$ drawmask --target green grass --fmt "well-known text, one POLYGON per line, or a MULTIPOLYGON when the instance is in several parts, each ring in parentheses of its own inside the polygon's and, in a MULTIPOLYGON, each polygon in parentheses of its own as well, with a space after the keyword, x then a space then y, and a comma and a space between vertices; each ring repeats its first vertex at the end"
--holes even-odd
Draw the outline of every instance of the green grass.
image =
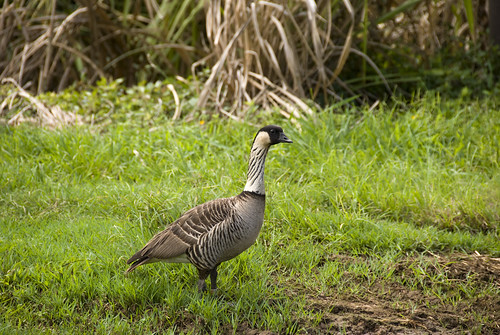
MULTIPOLYGON (((406 104, 398 100, 371 113, 367 111, 325 111, 314 121, 300 121, 301 131, 290 123, 262 113, 261 123, 280 123, 295 144, 272 147, 267 161, 266 174, 268 199, 264 226, 256 244, 246 252, 221 266, 218 297, 196 293, 196 269, 186 264, 156 264, 143 267, 124 278, 125 261, 155 233, 192 206, 217 197, 233 196, 244 187, 248 152, 256 128, 224 119, 206 122, 174 123, 159 118, 153 128, 119 119, 107 126, 83 126, 53 131, 25 126, 0 129, 0 333, 155 333, 243 332, 248 329, 269 330, 280 333, 319 332, 342 300, 383 301, 398 314, 409 316, 421 309, 434 314, 444 309, 463 315, 456 329, 492 332, 499 326, 490 310, 473 307, 484 299, 500 299, 500 289, 495 280, 460 271, 458 255, 477 253, 499 258, 500 186, 500 114, 497 99, 478 101, 443 101, 431 94, 406 104), (418 297, 407 297, 408 292, 419 292, 418 297)), ((329 323, 330 331, 349 331, 349 325, 329 323)), ((451 329, 447 319, 441 319, 442 329, 451 329)))

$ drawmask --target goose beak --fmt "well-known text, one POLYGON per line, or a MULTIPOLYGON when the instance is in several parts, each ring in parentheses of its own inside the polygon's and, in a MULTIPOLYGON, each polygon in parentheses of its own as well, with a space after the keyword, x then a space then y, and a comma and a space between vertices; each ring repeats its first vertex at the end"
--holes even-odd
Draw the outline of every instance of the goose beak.
POLYGON ((288 138, 284 133, 283 131, 280 135, 279 142, 282 143, 293 143, 293 141, 288 138))

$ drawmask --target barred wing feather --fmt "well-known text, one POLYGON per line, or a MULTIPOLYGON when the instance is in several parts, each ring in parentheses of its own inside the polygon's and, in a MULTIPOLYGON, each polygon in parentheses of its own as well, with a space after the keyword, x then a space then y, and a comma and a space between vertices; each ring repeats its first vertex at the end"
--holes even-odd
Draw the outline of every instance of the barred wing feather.
POLYGON ((133 265, 126 272, 132 271, 137 266, 152 262, 174 258, 184 255, 190 247, 197 244, 201 236, 207 233, 227 218, 233 216, 234 208, 234 198, 226 198, 222 199, 216 199, 197 206, 188 211, 164 230, 158 233, 140 250, 126 262, 133 265))

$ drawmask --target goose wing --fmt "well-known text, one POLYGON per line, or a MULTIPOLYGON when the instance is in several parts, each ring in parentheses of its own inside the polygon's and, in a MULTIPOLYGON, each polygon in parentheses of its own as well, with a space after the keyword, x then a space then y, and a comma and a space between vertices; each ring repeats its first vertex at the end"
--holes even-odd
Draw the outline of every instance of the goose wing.
POLYGON ((164 230, 158 233, 140 250, 131 257, 126 263, 133 265, 126 272, 132 271, 137 266, 160 260, 172 260, 185 254, 188 248, 197 243, 200 237, 222 222, 228 217, 233 216, 234 206, 234 198, 226 198, 222 199, 216 199, 197 206, 188 211, 164 230))

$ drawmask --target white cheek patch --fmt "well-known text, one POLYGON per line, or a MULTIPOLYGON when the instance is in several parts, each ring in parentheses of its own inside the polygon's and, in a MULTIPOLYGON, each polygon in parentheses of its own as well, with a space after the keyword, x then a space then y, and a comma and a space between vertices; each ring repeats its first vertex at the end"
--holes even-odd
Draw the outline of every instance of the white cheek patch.
POLYGON ((266 132, 259 132, 255 139, 254 144, 255 145, 263 147, 265 147, 269 146, 271 142, 269 134, 266 132))

